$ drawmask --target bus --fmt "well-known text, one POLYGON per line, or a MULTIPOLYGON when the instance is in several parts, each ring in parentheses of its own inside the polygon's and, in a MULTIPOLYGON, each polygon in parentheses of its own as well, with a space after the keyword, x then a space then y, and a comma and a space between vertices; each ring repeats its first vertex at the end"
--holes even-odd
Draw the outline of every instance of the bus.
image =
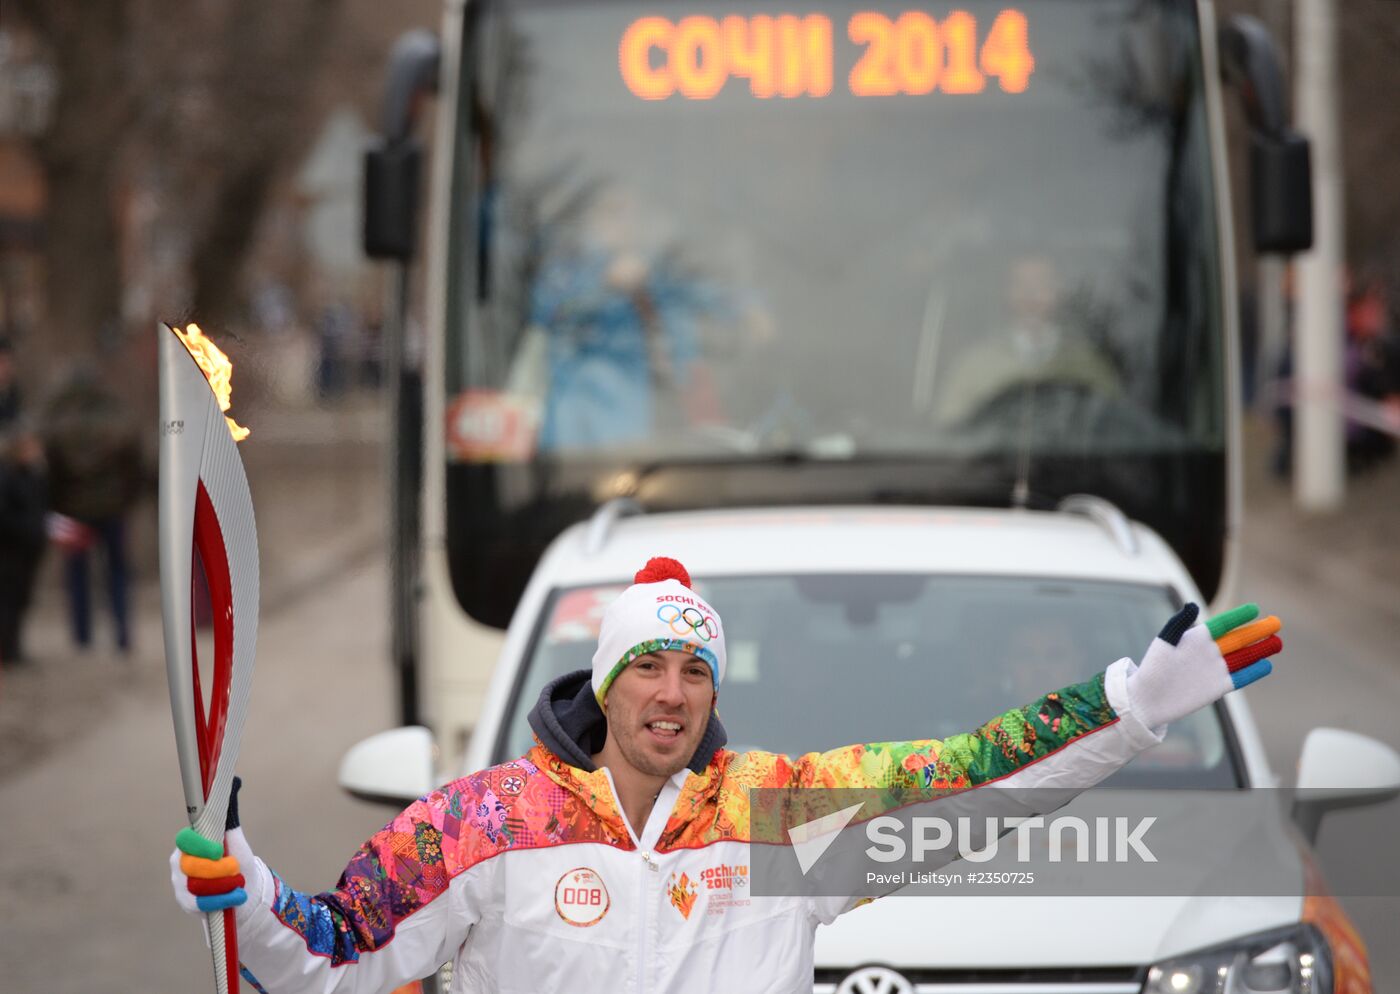
POLYGON ((1209 0, 805 0, 784 6, 735 0, 449 0, 440 32, 406 35, 390 63, 383 140, 366 155, 366 251, 398 264, 401 302, 420 254, 425 292, 421 365, 407 360, 401 307, 391 344, 391 384, 397 421, 393 543, 394 649, 405 724, 428 723, 449 750, 464 747, 504 628, 544 547, 567 526, 597 513, 741 506, 892 505, 1050 508, 1073 493, 1099 496, 1163 535, 1209 600, 1228 595, 1241 507, 1236 255, 1224 116, 1225 84, 1235 80, 1249 130, 1249 237, 1255 252, 1292 253, 1311 244, 1308 142, 1289 128, 1279 60, 1267 33, 1249 18, 1219 18, 1209 0))

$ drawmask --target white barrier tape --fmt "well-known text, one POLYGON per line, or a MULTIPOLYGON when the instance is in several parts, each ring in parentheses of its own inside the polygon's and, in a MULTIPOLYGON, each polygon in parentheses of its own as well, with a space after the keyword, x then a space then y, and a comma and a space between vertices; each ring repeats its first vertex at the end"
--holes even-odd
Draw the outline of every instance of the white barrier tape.
POLYGON ((1382 402, 1340 389, 1330 384, 1299 388, 1290 380, 1279 380, 1274 385, 1273 395, 1279 405, 1296 406, 1299 402, 1322 403, 1337 409, 1347 420, 1400 438, 1400 398, 1393 402, 1382 402))

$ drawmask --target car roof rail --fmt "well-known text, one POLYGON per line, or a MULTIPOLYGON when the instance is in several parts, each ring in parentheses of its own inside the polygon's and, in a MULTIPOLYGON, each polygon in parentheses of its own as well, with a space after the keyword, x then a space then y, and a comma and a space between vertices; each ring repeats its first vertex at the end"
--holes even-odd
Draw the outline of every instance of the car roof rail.
POLYGON ((1140 553, 1140 545, 1129 518, 1113 503, 1101 497, 1088 494, 1072 494, 1063 498, 1056 507, 1059 512, 1087 517, 1105 530, 1124 553, 1134 556, 1140 553))
POLYGON ((584 551, 586 555, 595 555, 603 549, 614 526, 619 519, 643 514, 646 510, 638 501, 629 497, 616 497, 605 502, 596 510, 589 522, 584 542, 584 551))

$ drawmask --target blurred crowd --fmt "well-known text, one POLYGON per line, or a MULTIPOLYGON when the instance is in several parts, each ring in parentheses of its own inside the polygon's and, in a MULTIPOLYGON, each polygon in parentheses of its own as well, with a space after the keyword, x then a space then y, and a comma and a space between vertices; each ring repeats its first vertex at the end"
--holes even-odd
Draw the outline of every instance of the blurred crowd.
POLYGON ((1396 319, 1398 301, 1390 301, 1384 282, 1378 277, 1361 281, 1351 291, 1346 307, 1344 368, 1347 390, 1357 397, 1380 404, 1383 415, 1393 427, 1391 431, 1380 430, 1365 423, 1349 420, 1347 431, 1348 468, 1354 472, 1368 469, 1379 461, 1393 457, 1396 451, 1396 433, 1400 433, 1400 323, 1396 319))
POLYGON ((61 556, 73 646, 83 650, 93 645, 93 577, 95 563, 101 561, 116 650, 125 654, 131 648, 127 544, 127 518, 151 479, 143 459, 138 426, 134 413, 103 381, 95 363, 77 363, 51 395, 31 407, 17 380, 10 343, 0 340, 0 665, 11 666, 25 661, 23 627, 42 559, 50 546, 61 556))
POLYGON ((322 283, 313 284, 303 301, 288 284, 271 279, 263 281, 250 295, 249 315, 264 339, 267 350, 278 354, 277 368, 263 371, 270 381, 267 385, 284 403, 333 402, 362 389, 376 389, 380 384, 383 362, 383 328, 375 293, 335 293, 322 283))
MULTIPOLYGON (((1345 396, 1338 398, 1346 416, 1346 468, 1350 475, 1362 473, 1395 456, 1400 435, 1400 292, 1378 272, 1355 275, 1348 273, 1345 279, 1343 366, 1345 396)), ((1293 448, 1293 398, 1291 384, 1294 369, 1291 334, 1278 368, 1279 390, 1274 391, 1274 417, 1278 429, 1272 465, 1275 475, 1281 479, 1291 475, 1293 448)))
MULTIPOLYGON (((32 395, 20 381, 12 342, 0 336, 0 667, 25 662, 23 627, 46 555, 55 556, 65 595, 72 645, 80 651, 93 647, 97 616, 110 619, 110 645, 123 655, 130 652, 132 579, 129 520, 137 504, 154 492, 155 466, 142 440, 140 412, 105 379, 96 361, 79 361, 58 378, 56 388, 32 395)), ((383 372, 380 323, 343 299, 325 298, 311 320, 301 318, 295 297, 286 286, 264 286, 251 302, 253 315, 261 324, 266 351, 289 361, 250 365, 241 384, 253 389, 256 372, 275 380, 260 385, 292 405, 333 402, 378 386, 383 372)))

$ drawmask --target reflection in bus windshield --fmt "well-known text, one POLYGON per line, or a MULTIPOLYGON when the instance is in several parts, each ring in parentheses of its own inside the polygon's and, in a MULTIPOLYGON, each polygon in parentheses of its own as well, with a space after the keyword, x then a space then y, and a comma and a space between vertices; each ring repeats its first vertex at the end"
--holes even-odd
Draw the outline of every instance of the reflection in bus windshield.
POLYGON ((722 310, 718 294, 673 254, 652 258, 584 238, 582 244, 566 242, 546 249, 530 287, 529 322, 508 370, 507 392, 530 400, 538 416, 538 448, 542 451, 586 450, 642 443, 669 432, 676 426, 718 422, 720 414, 711 368, 699 352, 699 323, 722 310))

